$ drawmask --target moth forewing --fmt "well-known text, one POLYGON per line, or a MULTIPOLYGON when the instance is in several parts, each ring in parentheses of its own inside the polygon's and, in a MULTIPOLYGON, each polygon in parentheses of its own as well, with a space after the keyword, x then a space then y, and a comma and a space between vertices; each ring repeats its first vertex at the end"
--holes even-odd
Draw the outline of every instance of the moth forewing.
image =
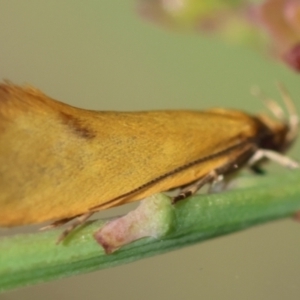
POLYGON ((289 121, 275 120, 265 116, 253 116, 236 110, 216 109, 205 111, 186 111, 110 112, 89 111, 73 107, 52 99, 35 89, 17 86, 9 83, 2 83, 0 90, 0 226, 12 226, 58 220, 55 224, 60 225, 78 216, 82 216, 77 225, 93 212, 125 203, 139 200, 153 194, 185 186, 173 202, 194 193, 205 184, 210 183, 225 175, 235 172, 250 164, 258 165, 262 159, 268 158, 293 168, 297 165, 290 159, 276 159, 286 150, 296 137, 295 112, 289 121))

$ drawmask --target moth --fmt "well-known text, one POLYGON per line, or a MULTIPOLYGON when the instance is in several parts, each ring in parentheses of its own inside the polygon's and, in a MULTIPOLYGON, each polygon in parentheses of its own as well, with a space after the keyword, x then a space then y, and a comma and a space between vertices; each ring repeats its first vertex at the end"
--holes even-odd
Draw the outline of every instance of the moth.
POLYGON ((295 107, 286 90, 280 87, 288 114, 287 118, 281 107, 271 99, 267 101, 272 117, 265 115, 251 115, 241 111, 217 108, 204 111, 178 110, 128 112, 102 111, 94 111, 77 108, 50 98, 38 90, 28 86, 21 87, 5 81, 0 86, 0 226, 8 227, 52 221, 52 226, 58 226, 74 220, 62 235, 61 239, 77 226, 81 224, 95 212, 145 198, 155 193, 179 188, 179 192, 173 199, 174 203, 195 193, 204 185, 212 183, 247 166, 258 173, 262 163, 268 160, 274 161, 288 168, 298 168, 298 163, 284 155, 296 139, 299 121, 295 107))

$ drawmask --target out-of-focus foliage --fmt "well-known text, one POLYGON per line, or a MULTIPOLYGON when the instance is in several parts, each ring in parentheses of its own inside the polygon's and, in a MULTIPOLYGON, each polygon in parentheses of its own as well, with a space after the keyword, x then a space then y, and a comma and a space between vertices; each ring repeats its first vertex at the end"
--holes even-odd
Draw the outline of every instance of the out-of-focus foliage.
POLYGON ((270 53, 271 56, 284 62, 294 69, 300 71, 300 0, 267 0, 259 2, 236 0, 230 1, 214 0, 210 1, 202 0, 139 0, 139 12, 145 18, 161 26, 180 31, 190 31, 219 36, 228 41, 246 45, 270 53))

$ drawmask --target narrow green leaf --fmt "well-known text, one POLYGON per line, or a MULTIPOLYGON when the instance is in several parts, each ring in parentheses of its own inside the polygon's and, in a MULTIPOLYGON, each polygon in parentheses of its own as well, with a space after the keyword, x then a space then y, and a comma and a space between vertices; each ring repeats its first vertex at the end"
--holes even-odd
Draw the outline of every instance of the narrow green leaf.
POLYGON ((54 244, 61 230, 56 230, 19 235, 3 238, 0 242, 0 291, 47 281, 115 266, 162 253, 222 235, 240 230, 269 221, 290 216, 300 209, 300 170, 291 172, 285 172, 279 176, 258 176, 240 180, 240 184, 243 188, 218 194, 196 196, 178 203, 175 210, 175 223, 172 230, 163 239, 145 238, 130 244, 110 255, 106 255, 101 247, 97 244, 92 235, 97 230, 105 223, 101 220, 89 223, 72 234, 65 242, 59 245, 54 244))

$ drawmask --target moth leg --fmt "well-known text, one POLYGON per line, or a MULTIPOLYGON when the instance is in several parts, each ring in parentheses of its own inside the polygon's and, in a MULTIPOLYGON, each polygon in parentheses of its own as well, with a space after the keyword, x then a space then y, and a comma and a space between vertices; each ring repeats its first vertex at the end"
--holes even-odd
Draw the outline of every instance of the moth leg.
POLYGON ((224 180, 224 175, 219 175, 217 176, 216 176, 215 180, 211 181, 209 185, 207 193, 209 194, 213 193, 217 193, 224 190, 226 187, 228 183, 228 182, 224 180))
POLYGON ((88 219, 92 216, 94 212, 88 212, 90 213, 83 214, 77 217, 75 221, 66 228, 59 237, 56 243, 58 244, 64 240, 74 229, 85 223, 87 219, 88 219))
POLYGON ((54 222, 39 229, 40 231, 41 229, 41 231, 50 229, 54 228, 59 227, 78 217, 79 216, 73 216, 75 217, 66 218, 58 220, 54 222))
POLYGON ((183 189, 181 191, 177 196, 173 197, 172 202, 174 204, 179 201, 184 199, 194 194, 202 187, 206 184, 212 182, 218 178, 218 175, 216 171, 214 170, 213 170, 200 179, 196 181, 190 185, 187 186, 183 189))
POLYGON ((275 162, 285 167, 292 169, 299 168, 299 163, 293 160, 288 157, 274 151, 270 150, 262 149, 258 149, 248 162, 248 164, 250 167, 254 165, 260 161, 261 160, 265 158, 275 162))

